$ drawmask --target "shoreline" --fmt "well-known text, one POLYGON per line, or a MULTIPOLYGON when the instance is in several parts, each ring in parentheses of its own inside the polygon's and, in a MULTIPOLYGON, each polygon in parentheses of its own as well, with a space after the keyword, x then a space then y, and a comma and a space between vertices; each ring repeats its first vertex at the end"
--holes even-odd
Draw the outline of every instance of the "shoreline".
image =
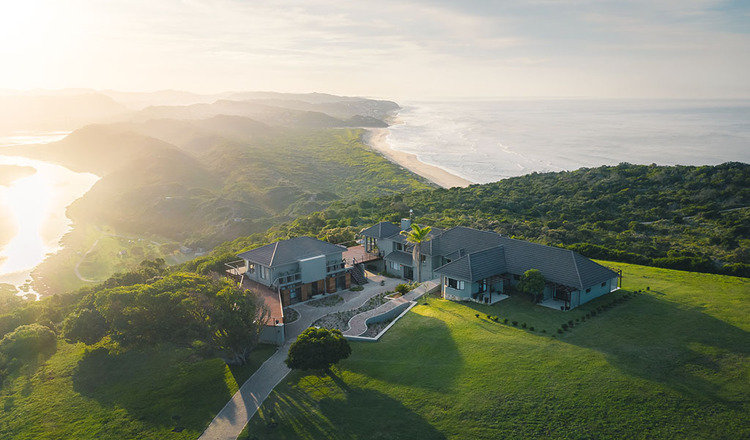
POLYGON ((408 153, 392 149, 386 140, 389 133, 388 128, 368 128, 367 133, 363 139, 364 143, 390 161, 426 179, 442 188, 448 189, 454 187, 467 187, 473 183, 465 179, 436 166, 430 165, 420 161, 415 154, 408 153))

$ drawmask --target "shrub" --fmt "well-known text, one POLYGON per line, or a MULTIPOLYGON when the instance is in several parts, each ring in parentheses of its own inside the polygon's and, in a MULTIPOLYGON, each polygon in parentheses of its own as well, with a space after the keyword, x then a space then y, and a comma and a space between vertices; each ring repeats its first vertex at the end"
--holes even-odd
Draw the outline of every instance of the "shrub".
POLYGON ((406 284, 401 283, 403 284, 399 284, 395 287, 395 291, 400 294, 403 295, 409 292, 410 290, 409 286, 406 284))
POLYGON ((504 318, 503 323, 506 324, 508 323, 508 318, 504 318))
POLYGON ((478 318, 481 316, 479 314, 475 314, 475 317, 478 318))
POLYGON ((563 333, 563 329, 562 328, 558 328, 557 331, 558 334, 562 334, 563 333))
POLYGON ((566 323, 562 324, 561 328, 564 330, 567 330, 568 328, 568 324, 564 324, 566 323))
POLYGON ((493 321, 498 322, 499 318, 497 316, 493 316, 492 319, 493 321))
POLYGON ((590 314, 591 318, 592 317, 596 316, 597 312, 595 311, 591 311, 590 314))
POLYGON ((522 328, 525 328, 523 329, 527 328, 527 324, 526 323, 522 323, 522 328))
POLYGON ((38 324, 21 325, 12 332, 5 335, 0 342, 0 352, 9 359, 17 358, 26 360, 29 359, 36 359, 37 355, 41 353, 46 356, 53 354, 56 350, 57 337, 53 331, 46 327, 38 324))
POLYGON ((487 314, 486 317, 488 320, 492 320, 492 315, 487 314))
POLYGON ((542 329, 541 331, 542 333, 546 333, 546 329, 542 329))
POLYGON ((356 286, 352 286, 349 290, 352 291, 360 291, 364 290, 364 286, 358 285, 354 285, 356 286))
POLYGON ((516 321, 512 321, 512 325, 515 326, 519 325, 518 324, 518 322, 516 321))
POLYGON ((573 326, 574 324, 573 320, 569 320, 568 323, 569 326, 573 326))
POLYGON ((531 331, 535 331, 535 329, 532 325, 531 327, 529 327, 530 332, 531 331))

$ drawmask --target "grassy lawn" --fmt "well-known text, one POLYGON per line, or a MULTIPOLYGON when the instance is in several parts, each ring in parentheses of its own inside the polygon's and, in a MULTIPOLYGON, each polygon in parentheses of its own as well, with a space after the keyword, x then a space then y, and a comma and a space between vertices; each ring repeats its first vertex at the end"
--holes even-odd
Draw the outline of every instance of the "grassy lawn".
POLYGON ((331 377, 292 372, 274 391, 240 438, 308 439, 325 438, 343 439, 584 438, 748 438, 750 431, 750 280, 613 263, 609 265, 624 269, 624 288, 567 313, 532 305, 521 298, 512 298, 492 306, 454 303, 434 298, 426 305, 416 306, 377 343, 353 343, 353 353, 331 377), (582 321, 586 315, 624 296, 629 297, 582 321), (556 330, 571 319, 575 326, 559 335, 556 330), (500 324, 485 318, 489 314, 500 317, 500 324), (518 320, 518 328, 509 323, 518 320))
POLYGON ((191 349, 168 346, 144 350, 131 350, 121 353, 103 348, 89 350, 82 344, 69 344, 59 340, 57 353, 34 371, 27 369, 17 376, 6 381, 0 391, 4 411, 0 416, 0 439, 196 439, 212 419, 251 374, 276 350, 274 346, 258 346, 248 365, 231 369, 218 359, 203 359, 191 349), (176 428, 182 428, 182 432, 172 432, 176 428))

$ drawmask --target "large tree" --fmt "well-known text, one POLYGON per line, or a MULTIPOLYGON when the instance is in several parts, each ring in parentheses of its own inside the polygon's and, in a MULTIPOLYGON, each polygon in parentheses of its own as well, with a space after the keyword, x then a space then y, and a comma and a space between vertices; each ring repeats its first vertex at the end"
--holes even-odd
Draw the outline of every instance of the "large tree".
POLYGON ((519 285, 519 289, 523 292, 530 294, 534 298, 535 302, 540 302, 545 286, 545 280, 543 274, 538 269, 528 269, 522 276, 519 285))
POLYGON ((412 229, 401 231, 401 235, 406 236, 406 241, 413 244, 413 252, 412 250, 413 261, 416 267, 417 282, 421 282, 421 244, 429 240, 429 233, 432 231, 430 226, 421 227, 416 223, 412 225, 412 229))
POLYGON ((293 369, 308 370, 312 369, 317 370, 329 370, 331 366, 344 359, 348 358, 351 353, 351 348, 341 332, 342 331, 336 329, 316 328, 310 327, 298 336, 297 340, 290 346, 288 356, 285 362, 289 368, 293 369))
POLYGON ((260 295, 232 286, 228 286, 217 293, 209 318, 211 325, 213 346, 220 351, 224 360, 229 364, 245 364, 253 348, 257 345, 262 331, 271 313, 260 295))

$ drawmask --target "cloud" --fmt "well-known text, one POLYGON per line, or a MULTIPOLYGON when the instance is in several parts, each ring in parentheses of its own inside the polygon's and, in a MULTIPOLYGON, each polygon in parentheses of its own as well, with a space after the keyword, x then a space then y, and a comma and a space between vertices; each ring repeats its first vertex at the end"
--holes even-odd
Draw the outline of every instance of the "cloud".
POLYGON ((632 96, 689 95, 691 86, 676 87, 670 78, 680 77, 705 96, 750 96, 748 56, 750 45, 747 17, 750 10, 743 2, 688 0, 633 1, 585 0, 488 1, 382 0, 377 2, 316 0, 114 0, 100 3, 83 0, 41 0, 49 20, 32 44, 0 46, 0 55, 22 67, 15 71, 0 72, 0 84, 10 87, 34 87, 75 86, 130 89, 185 88, 200 91, 247 88, 299 91, 313 90, 396 97, 400 94, 480 95, 632 96))

